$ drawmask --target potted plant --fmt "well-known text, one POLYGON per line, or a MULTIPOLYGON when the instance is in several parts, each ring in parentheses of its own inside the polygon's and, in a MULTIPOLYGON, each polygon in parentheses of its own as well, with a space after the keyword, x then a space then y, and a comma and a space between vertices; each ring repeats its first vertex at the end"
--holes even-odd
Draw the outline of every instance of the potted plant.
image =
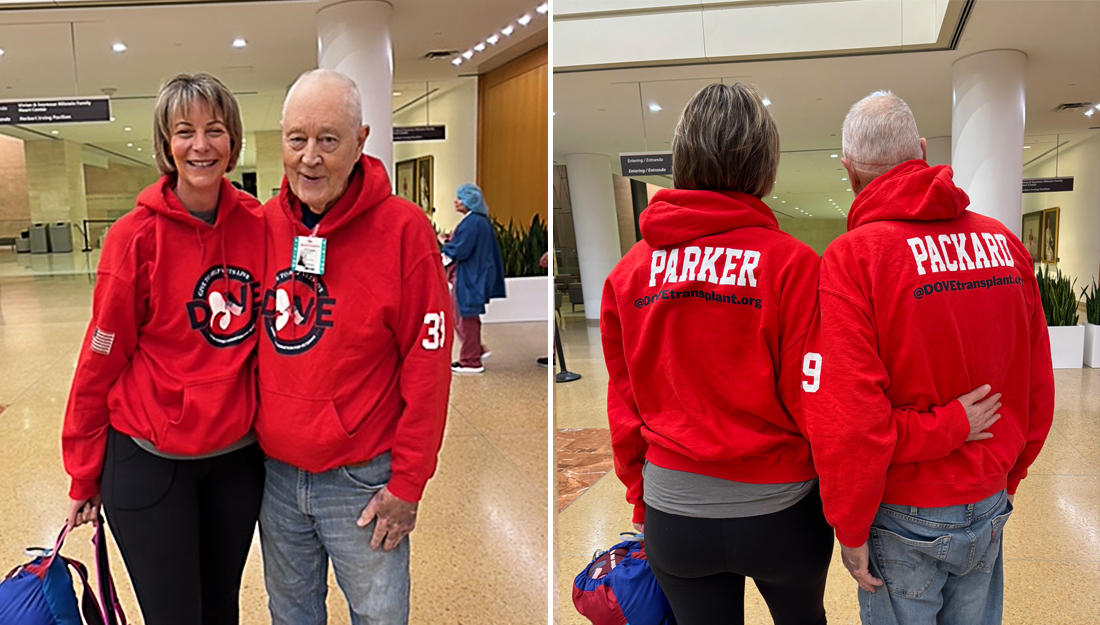
POLYGON ((491 220, 501 252, 504 266, 507 297, 503 299, 493 300, 487 307, 483 321, 487 323, 498 322, 542 321, 549 319, 549 286, 548 269, 538 266, 542 255, 548 251, 548 226, 536 213, 529 227, 517 226, 511 219, 506 226, 495 219, 491 220))
POLYGON ((1079 303, 1074 289, 1075 283, 1056 269, 1053 275, 1045 265, 1037 275, 1038 284, 1049 333, 1054 368, 1081 368, 1083 363, 1085 327, 1078 325, 1077 312, 1079 303))
POLYGON ((1095 368, 1100 368, 1100 300, 1097 296, 1097 283, 1093 281, 1091 292, 1086 288, 1081 289, 1086 305, 1086 317, 1084 347, 1084 365, 1095 368))

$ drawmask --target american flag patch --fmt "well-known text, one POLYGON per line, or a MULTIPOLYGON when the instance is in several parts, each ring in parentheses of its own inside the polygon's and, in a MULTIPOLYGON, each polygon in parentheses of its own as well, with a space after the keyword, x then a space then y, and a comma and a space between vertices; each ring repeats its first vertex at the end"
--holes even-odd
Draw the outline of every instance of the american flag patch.
POLYGON ((104 355, 109 355, 111 351, 115 337, 115 333, 106 332, 98 328, 94 329, 90 345, 91 351, 104 355))

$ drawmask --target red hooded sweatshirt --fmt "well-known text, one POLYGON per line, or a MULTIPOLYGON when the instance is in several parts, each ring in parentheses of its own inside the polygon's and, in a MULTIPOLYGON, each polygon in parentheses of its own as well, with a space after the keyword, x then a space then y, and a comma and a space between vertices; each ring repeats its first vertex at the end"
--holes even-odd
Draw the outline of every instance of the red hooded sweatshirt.
POLYGON ((319 221, 315 235, 328 241, 323 276, 291 272, 294 238, 311 234, 302 223, 302 204, 290 190, 285 177, 280 194, 265 205, 268 256, 264 287, 260 357, 260 408, 256 423, 257 438, 267 455, 309 472, 322 472, 344 465, 362 463, 390 450, 392 476, 387 488, 396 496, 407 501, 418 501, 436 466, 445 423, 449 391, 453 303, 450 299, 434 231, 420 207, 394 196, 383 164, 364 155, 354 169, 346 192, 319 221))
POLYGON ((228 446, 244 437, 252 428, 256 407, 255 352, 259 311, 259 287, 264 263, 263 224, 257 200, 223 179, 214 226, 190 215, 172 190, 175 178, 166 176, 140 193, 135 209, 118 220, 109 230, 98 267, 90 321, 74 376, 62 432, 62 449, 65 468, 71 477, 70 498, 86 499, 98 494, 108 425, 121 433, 151 441, 156 448, 169 454, 200 455, 228 446))
POLYGON ((803 400, 826 516, 842 544, 856 548, 865 543, 879 503, 931 507, 975 503, 1005 488, 1012 494, 1040 451, 1053 419, 1054 389, 1048 333, 1029 254, 1018 238, 998 221, 966 210, 970 199, 953 183, 951 168, 909 160, 874 180, 858 195, 849 212, 848 231, 828 247, 821 264, 819 313, 807 341, 803 400), (951 442, 939 453, 928 453, 917 461, 899 462, 895 456, 903 442, 891 415, 900 410, 926 414, 936 406, 945 406, 956 415, 941 414, 951 442), (956 398, 983 384, 1002 394, 1001 419, 990 428, 992 439, 966 442, 965 414, 956 398))
POLYGON ((612 271, 605 284, 600 320, 604 354, 609 373, 608 408, 616 472, 627 487, 627 500, 635 506, 634 522, 644 522, 642 470, 645 459, 661 467, 748 483, 788 483, 816 478, 808 442, 802 434, 799 386, 804 339, 813 315, 819 259, 809 247, 778 229, 774 215, 760 199, 741 193, 662 189, 641 216, 642 241, 633 247, 612 271))

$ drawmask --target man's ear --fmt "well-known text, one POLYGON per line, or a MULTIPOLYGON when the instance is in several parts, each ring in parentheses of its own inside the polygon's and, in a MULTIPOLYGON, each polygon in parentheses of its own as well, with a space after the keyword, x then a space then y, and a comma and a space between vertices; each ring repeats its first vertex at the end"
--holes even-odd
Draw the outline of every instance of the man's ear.
POLYGON ((927 144, 925 138, 920 138, 920 142, 922 150, 922 160, 927 161, 927 144))
POLYGON ((357 135, 359 152, 363 152, 365 145, 367 139, 370 133, 370 126, 365 124, 358 129, 357 135))
POLYGON ((848 174, 850 186, 857 195, 860 183, 857 171, 848 159, 842 157, 841 162, 848 174))

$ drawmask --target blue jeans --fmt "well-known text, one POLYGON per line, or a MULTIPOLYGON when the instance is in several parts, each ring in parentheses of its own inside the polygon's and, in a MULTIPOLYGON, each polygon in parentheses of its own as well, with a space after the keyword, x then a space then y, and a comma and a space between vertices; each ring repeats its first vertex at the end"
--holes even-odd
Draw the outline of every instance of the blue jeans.
POLYGON ((390 480, 390 455, 388 451, 364 465, 339 467, 323 473, 314 474, 269 458, 266 462, 266 480, 260 520, 264 573, 273 625, 325 625, 327 621, 326 605, 328 562, 331 558, 337 583, 348 601, 352 625, 405 625, 408 620, 409 588, 409 541, 405 539, 392 551, 372 550, 369 545, 376 521, 362 529, 355 524, 368 502, 390 480))
POLYGON ((871 527, 869 542, 871 574, 882 579, 885 585, 874 594, 859 589, 860 616, 864 625, 922 624, 953 625, 998 625, 1002 622, 1003 591, 1002 530, 1012 511, 1006 492, 1002 491, 974 504, 932 508, 882 504, 871 527))

